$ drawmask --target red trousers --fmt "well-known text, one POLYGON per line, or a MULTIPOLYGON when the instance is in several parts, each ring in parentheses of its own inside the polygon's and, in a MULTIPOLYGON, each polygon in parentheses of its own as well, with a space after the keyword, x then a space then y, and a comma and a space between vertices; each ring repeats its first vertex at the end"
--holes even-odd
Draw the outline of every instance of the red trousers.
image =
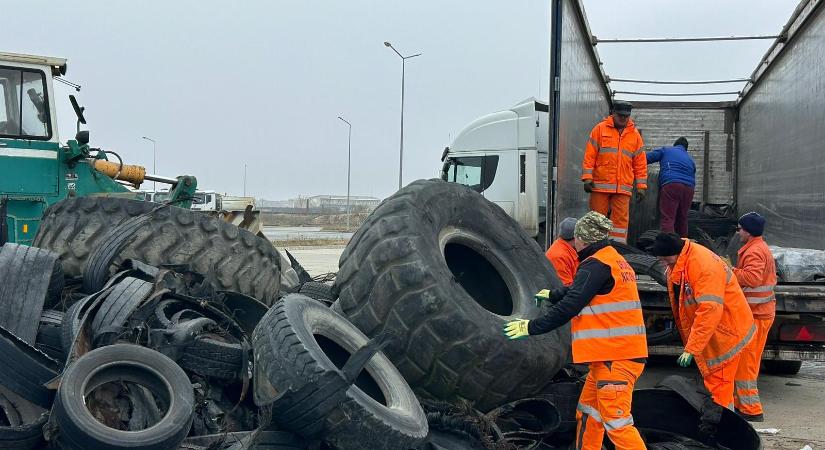
POLYGON ((735 407, 744 414, 753 415, 764 414, 759 394, 757 383, 761 360, 769 331, 773 323, 773 318, 765 320, 755 319, 757 333, 748 345, 743 349, 735 376, 735 407))
POLYGON ((630 195, 614 193, 592 192, 590 195, 589 206, 592 211, 596 211, 608 217, 613 223, 613 228, 609 234, 609 238, 623 243, 627 242, 628 229, 629 223, 630 195))
POLYGON ((664 232, 675 232, 684 237, 688 237, 688 210, 690 209, 694 193, 694 188, 684 184, 672 182, 660 187, 659 194, 660 230, 664 232))
POLYGON ((644 369, 644 363, 627 360, 608 362, 592 362, 579 401, 577 412, 576 450, 601 450, 605 431, 617 450, 642 450, 646 447, 638 431, 634 426, 631 413, 632 393, 636 381, 644 369))

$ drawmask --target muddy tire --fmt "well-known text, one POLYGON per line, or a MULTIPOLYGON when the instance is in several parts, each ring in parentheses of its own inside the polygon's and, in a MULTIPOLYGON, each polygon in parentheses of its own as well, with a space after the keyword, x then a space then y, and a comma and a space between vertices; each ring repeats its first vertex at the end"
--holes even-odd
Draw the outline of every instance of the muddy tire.
MULTIPOLYGON (((277 299, 280 283, 280 257, 276 249, 266 240, 238 227, 201 213, 167 205, 152 212, 150 221, 129 235, 121 250, 109 264, 116 265, 126 259, 133 259, 155 266, 166 264, 188 264, 192 270, 212 279, 216 289, 240 292, 253 297, 269 305, 277 299)), ((118 225, 158 208, 157 204, 126 199, 102 197, 82 197, 63 200, 47 209, 35 240, 35 245, 53 250, 60 255, 65 273, 69 276, 81 276, 94 250, 104 253, 106 248, 122 244, 117 240, 125 237, 113 233, 118 225)), ((104 263, 95 263, 95 268, 104 263)))
POLYGON ((59 440, 63 446, 73 449, 163 449, 176 448, 184 440, 190 429, 194 415, 194 398, 192 385, 184 372, 174 361, 159 353, 146 348, 128 344, 116 344, 94 350, 84 355, 66 369, 62 377, 52 414, 53 418, 59 429, 59 440), (96 419, 87 407, 85 399, 95 388, 115 380, 136 383, 152 391, 166 411, 158 423, 140 431, 126 431, 108 427, 96 419))
POLYGON ((507 321, 517 318, 532 319, 541 313, 534 303, 534 294, 541 289, 562 287, 554 270, 540 249, 503 210, 474 191, 458 184, 434 180, 419 180, 409 185, 380 204, 354 236, 342 254, 335 286, 340 299, 332 306, 371 338, 386 329, 400 337, 383 350, 420 396, 452 402, 466 400, 482 411, 540 393, 567 360, 570 349, 570 332, 567 325, 549 334, 513 341, 504 338, 501 329, 507 321))
POLYGON ((0 325, 28 343, 35 344, 39 320, 45 304, 52 305, 58 302, 64 281, 62 270, 57 254, 51 251, 18 244, 9 243, 0 247, 0 325))
POLYGON ((367 337, 342 317, 312 299, 298 293, 287 296, 267 313, 253 333, 253 346, 255 354, 255 401, 259 406, 272 405, 273 422, 280 427, 309 438, 320 437, 342 450, 368 448, 377 450, 414 448, 426 438, 428 429, 425 415, 417 399, 401 375, 386 356, 379 352, 370 359, 352 386, 327 382, 339 376, 339 372, 351 355, 368 343, 367 337), (326 392, 330 387, 346 391, 326 392))

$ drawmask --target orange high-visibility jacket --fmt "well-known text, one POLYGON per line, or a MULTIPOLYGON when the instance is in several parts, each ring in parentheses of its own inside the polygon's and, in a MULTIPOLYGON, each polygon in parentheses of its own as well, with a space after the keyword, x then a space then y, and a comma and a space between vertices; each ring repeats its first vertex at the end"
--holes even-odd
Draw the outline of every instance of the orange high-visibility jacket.
POLYGON ((555 240, 546 252, 546 256, 555 269, 559 278, 565 286, 570 286, 572 283, 579 264, 578 255, 574 247, 568 242, 560 238, 555 240))
POLYGON ((648 356, 645 325, 636 284, 635 272, 620 254, 612 246, 608 245, 590 256, 610 267, 614 288, 607 294, 594 296, 587 306, 575 317, 571 321, 573 359, 574 363, 582 363, 598 361, 611 361, 644 358, 648 356))
POLYGON ((775 318, 776 302, 774 288, 777 282, 775 260, 766 243, 761 236, 751 238, 738 252, 738 264, 733 270, 749 305, 755 319, 768 320, 775 318))
POLYGON ((647 165, 646 156, 642 149, 644 143, 631 118, 621 134, 614 128, 612 116, 608 116, 594 127, 586 144, 585 153, 582 166, 582 181, 593 180, 595 192, 616 193, 631 195, 634 185, 640 189, 647 189, 647 165))
POLYGON ((756 330, 752 314, 739 285, 731 269, 714 253, 701 245, 685 240, 684 247, 668 277, 668 289, 675 320, 685 346, 685 351, 693 355, 702 374, 713 372, 727 365, 750 341, 756 330), (675 296, 674 285, 679 286, 678 301, 675 296))

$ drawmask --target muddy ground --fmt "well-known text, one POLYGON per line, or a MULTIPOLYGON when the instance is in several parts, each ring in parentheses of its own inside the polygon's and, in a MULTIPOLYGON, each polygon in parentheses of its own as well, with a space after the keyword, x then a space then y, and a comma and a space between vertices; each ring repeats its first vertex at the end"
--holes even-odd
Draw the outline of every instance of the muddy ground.
MULTIPOLYGON (((775 428, 781 430, 775 435, 762 434, 765 450, 800 450, 807 444, 814 450, 825 450, 825 363, 819 362, 814 363, 806 362, 799 374, 792 376, 783 376, 761 375, 759 381, 760 393, 765 409, 765 422, 755 424, 755 428, 761 429, 775 428)), ((289 250, 311 275, 336 271, 339 257, 344 247, 297 248, 289 250)), ((651 361, 641 378, 637 386, 642 387, 652 387, 665 376, 676 373, 681 375, 699 378, 699 372, 694 368, 681 368, 675 365, 675 358, 661 357, 651 361)))

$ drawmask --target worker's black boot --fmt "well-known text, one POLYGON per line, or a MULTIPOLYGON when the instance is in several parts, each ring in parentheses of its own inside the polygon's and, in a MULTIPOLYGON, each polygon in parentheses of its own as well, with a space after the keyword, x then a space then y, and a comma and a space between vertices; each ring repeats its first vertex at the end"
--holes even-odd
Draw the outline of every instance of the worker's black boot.
POLYGON ((741 411, 737 409, 736 410, 737 414, 741 417, 750 422, 763 422, 764 418, 763 414, 759 414, 753 415, 746 414, 741 411))

